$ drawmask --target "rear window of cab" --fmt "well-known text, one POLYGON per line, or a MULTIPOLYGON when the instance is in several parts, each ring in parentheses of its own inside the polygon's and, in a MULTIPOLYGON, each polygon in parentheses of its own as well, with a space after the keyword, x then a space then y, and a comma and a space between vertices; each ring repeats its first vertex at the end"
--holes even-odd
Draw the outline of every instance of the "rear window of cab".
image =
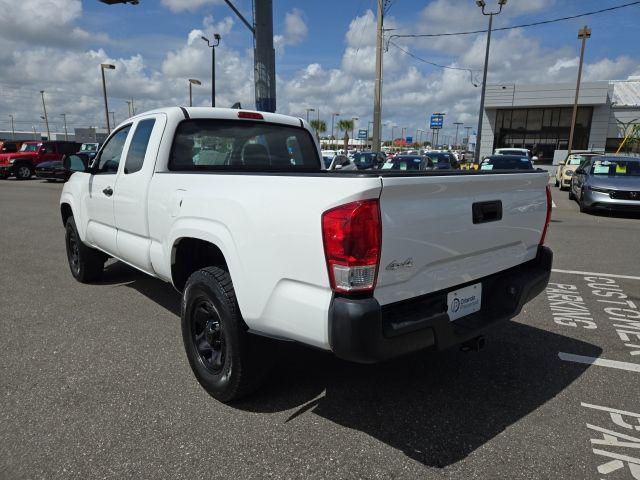
POLYGON ((314 141, 308 131, 302 128, 256 121, 208 119, 192 119, 182 121, 176 131, 169 160, 169 171, 312 171, 320 170, 321 165, 314 141))

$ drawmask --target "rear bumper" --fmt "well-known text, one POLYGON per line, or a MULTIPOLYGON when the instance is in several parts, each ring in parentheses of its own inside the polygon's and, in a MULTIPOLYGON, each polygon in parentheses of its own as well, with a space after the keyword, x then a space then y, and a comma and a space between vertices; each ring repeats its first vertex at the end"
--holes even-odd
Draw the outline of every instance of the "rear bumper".
POLYGON ((544 290, 548 284, 552 263, 552 251, 547 247, 539 247, 537 258, 519 266, 464 284, 417 298, 381 307, 374 298, 353 299, 338 297, 333 298, 329 313, 329 340, 331 348, 335 355, 346 360, 362 363, 372 363, 432 347, 444 349, 475 337, 485 328, 501 320, 507 320, 517 315, 525 304, 544 290), (451 322, 447 313, 447 293, 453 290, 482 281, 482 309, 478 312, 451 322))

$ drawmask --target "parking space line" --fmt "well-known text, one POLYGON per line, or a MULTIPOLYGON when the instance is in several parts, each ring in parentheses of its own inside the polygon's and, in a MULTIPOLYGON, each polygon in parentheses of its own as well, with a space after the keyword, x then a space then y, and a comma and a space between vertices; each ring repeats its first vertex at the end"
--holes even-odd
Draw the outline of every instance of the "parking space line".
POLYGON ((562 352, 559 352, 558 355, 561 360, 585 364, 600 366, 636 372, 640 372, 640 364, 612 360, 601 358, 585 356, 562 352))
POLYGON ((635 280, 640 280, 640 276, 634 276, 613 274, 603 273, 590 272, 580 271, 564 270, 560 269, 552 269, 552 272, 559 273, 572 274, 584 276, 596 276, 617 278, 635 280))
POLYGON ((557 208, 557 206, 553 200, 552 201, 552 208, 557 208))

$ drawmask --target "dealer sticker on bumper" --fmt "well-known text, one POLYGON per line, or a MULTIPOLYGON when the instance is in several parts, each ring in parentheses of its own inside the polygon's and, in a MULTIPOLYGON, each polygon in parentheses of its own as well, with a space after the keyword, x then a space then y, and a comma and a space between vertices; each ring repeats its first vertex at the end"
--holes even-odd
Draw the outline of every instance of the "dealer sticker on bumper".
POLYGON ((448 310, 448 314, 451 321, 479 311, 481 309, 482 283, 478 283, 448 293, 447 298, 448 310))

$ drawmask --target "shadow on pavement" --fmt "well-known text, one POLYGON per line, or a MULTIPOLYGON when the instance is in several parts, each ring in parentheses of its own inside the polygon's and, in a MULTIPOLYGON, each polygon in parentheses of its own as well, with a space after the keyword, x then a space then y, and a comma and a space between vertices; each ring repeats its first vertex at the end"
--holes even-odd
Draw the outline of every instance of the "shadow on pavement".
MULTIPOLYGON (((260 413, 290 412, 284 421, 295 426, 296 419, 302 415, 314 414, 348 428, 358 430, 405 453, 409 457, 428 466, 444 468, 463 459, 506 429, 554 398, 581 376, 589 366, 564 362, 558 359, 558 351, 598 357, 602 350, 593 345, 516 322, 504 322, 487 331, 487 347, 481 353, 462 353, 455 347, 443 352, 424 352, 381 364, 361 365, 342 361, 325 352, 286 342, 274 342, 274 351, 278 356, 278 362, 269 381, 263 388, 247 399, 232 405, 238 410, 260 413)), ((102 284, 123 284, 136 290, 176 315, 180 315, 180 296, 171 285, 149 277, 119 262, 107 264, 102 284)))
POLYGON ((560 350, 598 357, 601 348, 519 323, 507 322, 493 329, 498 338, 489 337, 486 349, 480 353, 462 353, 456 348, 441 352, 423 353, 378 365, 358 365, 340 361, 327 354, 288 344, 279 365, 269 385, 254 396, 234 406, 239 409, 254 412, 275 412, 296 409, 285 421, 294 423, 298 416, 313 413, 348 428, 361 431, 403 452, 409 457, 428 466, 441 468, 460 461, 504 430, 558 395, 583 373, 588 366, 561 362, 557 355, 560 350))

